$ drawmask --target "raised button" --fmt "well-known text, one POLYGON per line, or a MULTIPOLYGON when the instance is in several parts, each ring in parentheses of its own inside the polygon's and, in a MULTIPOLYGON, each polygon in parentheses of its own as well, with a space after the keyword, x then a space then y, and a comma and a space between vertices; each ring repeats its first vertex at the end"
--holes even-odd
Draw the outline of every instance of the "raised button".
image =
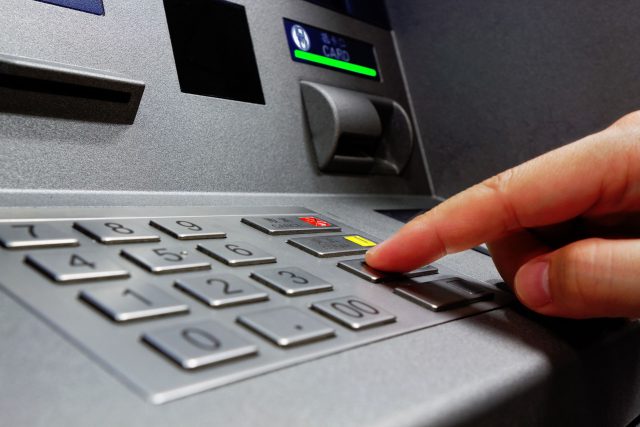
POLYGON ((129 272, 124 269, 108 258, 102 252, 98 251, 63 250, 58 252, 35 254, 30 254, 26 256, 26 262, 56 282, 69 282, 125 278, 129 276, 129 272))
POLYGON ((285 216, 259 217, 248 217, 242 218, 242 222, 270 235, 285 235, 306 233, 339 232, 341 228, 320 217, 312 215, 289 215, 285 216))
POLYGON ((333 285, 297 267, 283 267, 281 268, 269 269, 251 273, 251 278, 287 296, 295 296, 333 290, 333 285))
POLYGON ((481 285, 461 278, 453 277, 446 277, 431 281, 422 283, 415 282, 410 285, 404 286, 394 289, 394 293, 408 300, 433 311, 442 311, 469 305, 476 302, 493 298, 494 294, 486 289, 481 285))
POLYGON ((177 239, 184 240, 209 239, 222 238, 226 238, 226 233, 222 231, 216 223, 209 218, 178 218, 151 220, 149 224, 177 239))
POLYGON ((192 276, 179 279, 175 282, 175 286, 190 295, 204 303, 212 307, 218 308, 242 304, 251 303, 268 300, 268 294, 248 282, 230 274, 212 274, 192 276))
POLYGON ((276 262, 276 258, 266 252, 247 243, 241 242, 233 242, 221 241, 219 242, 210 242, 199 244, 198 249, 202 252, 225 264, 232 266, 241 266, 274 263, 276 262))
POLYGON ((189 312, 189 308, 186 304, 182 303, 165 292, 152 285, 144 284, 104 287, 99 289, 83 290, 80 294, 80 298, 91 305, 116 322, 122 322, 158 316, 189 312))
POLYGON ((373 327, 395 322, 396 318, 395 316, 357 297, 351 296, 313 303, 311 308, 316 311, 339 323, 352 329, 357 330, 373 327))
POLYGON ((358 255, 363 254, 370 248, 378 243, 362 236, 353 234, 355 235, 321 236, 306 237, 300 238, 295 238, 288 240, 288 243, 300 249, 317 257, 329 257, 353 255, 358 255))
POLYGON ((0 244, 6 248, 11 249, 19 249, 49 247, 76 246, 79 244, 78 240, 69 236, 72 232, 69 227, 64 227, 47 223, 33 222, 35 223, 4 223, 0 224, 0 244))
POLYGON ((146 221, 136 220, 106 219, 108 220, 95 220, 79 221, 74 223, 74 228, 86 234, 93 239, 103 244, 131 243, 142 242, 152 242, 159 241, 160 237, 146 229, 146 221))
POLYGON ((384 272, 374 269, 366 264, 363 258, 338 262, 338 267, 374 283, 398 280, 415 277, 439 273, 436 267, 429 265, 409 272, 401 273, 394 273, 384 272))
POLYGON ((173 247, 165 248, 148 248, 140 248, 122 249, 121 255, 143 268, 153 273, 158 274, 172 273, 186 271, 210 269, 211 264, 199 254, 195 252, 173 247))
POLYGON ((214 321, 204 321, 200 322, 177 325, 143 334, 143 340, 184 369, 193 369, 236 359, 257 354, 258 350, 257 346, 240 337, 214 321))
POLYGON ((433 281, 442 286, 448 287, 472 298, 481 297, 489 299, 495 294, 485 288, 482 284, 458 277, 446 277, 433 281))
POLYGON ((319 320, 293 307, 284 307, 240 316, 237 320, 239 323, 281 347, 290 347, 332 337, 335 335, 335 331, 319 320))

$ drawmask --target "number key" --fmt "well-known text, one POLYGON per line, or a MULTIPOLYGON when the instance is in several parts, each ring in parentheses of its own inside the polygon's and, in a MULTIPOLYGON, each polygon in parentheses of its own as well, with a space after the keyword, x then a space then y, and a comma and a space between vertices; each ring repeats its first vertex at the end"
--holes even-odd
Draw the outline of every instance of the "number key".
POLYGON ((150 284, 135 284, 127 286, 112 286, 99 289, 83 290, 80 294, 80 299, 88 303, 116 322, 124 322, 139 319, 164 315, 184 313, 189 311, 188 305, 182 303, 163 291, 150 284))
POLYGON ((74 228, 84 233, 93 239, 103 244, 131 243, 142 242, 153 242, 160 241, 160 237, 148 230, 146 222, 141 220, 134 220, 108 219, 106 220, 96 220, 78 221, 74 223, 74 228))
POLYGON ((333 290, 333 285, 297 267, 284 267, 275 269, 261 270, 258 272, 251 273, 251 278, 287 296, 295 296, 333 290))
POLYGON ((0 244, 6 248, 13 249, 48 247, 75 246, 79 244, 77 239, 69 236, 72 231, 61 226, 53 224, 35 222, 37 223, 4 223, 0 224, 0 244))
POLYGON ((209 269, 212 265, 194 251, 188 251, 181 248, 150 248, 147 247, 143 248, 138 248, 122 250, 121 255, 143 268, 155 274, 172 273, 176 272, 209 269))
POLYGON ((257 354, 258 350, 257 346, 250 343, 241 337, 213 321, 202 321, 202 322, 178 325, 144 334, 142 339, 167 357, 185 369, 192 369, 257 354))
POLYGON ((237 322, 248 328, 254 332, 262 336, 280 347, 289 347, 304 344, 323 339, 331 338, 335 336, 335 331, 320 320, 312 316, 293 307, 281 307, 260 312, 243 315, 237 318, 237 322))
POLYGON ((151 220, 150 225, 168 234, 177 239, 184 240, 207 239, 222 238, 226 238, 226 233, 222 231, 210 218, 188 218, 178 219, 174 218, 166 219, 161 219, 151 220))
POLYGON ((35 268, 56 282, 73 282, 87 280, 96 280, 126 278, 130 274, 121 267, 109 259, 105 257, 103 253, 98 251, 60 251, 45 254, 29 255, 25 259, 26 263, 35 268))
POLYGON ((241 266, 263 264, 276 262, 276 258, 266 252, 247 243, 241 242, 231 242, 222 241, 218 242, 209 242, 198 245, 198 249, 202 252, 229 266, 241 266))
POLYGON ((175 286, 190 295, 210 306, 217 308, 268 300, 268 294, 258 289, 254 286, 239 278, 229 274, 204 274, 206 275, 191 276, 187 278, 183 278, 176 281, 175 286))
POLYGON ((396 321, 396 317, 373 305, 357 297, 351 296, 341 298, 314 303, 312 304, 311 308, 316 311, 337 322, 354 330, 358 330, 378 326, 396 321))

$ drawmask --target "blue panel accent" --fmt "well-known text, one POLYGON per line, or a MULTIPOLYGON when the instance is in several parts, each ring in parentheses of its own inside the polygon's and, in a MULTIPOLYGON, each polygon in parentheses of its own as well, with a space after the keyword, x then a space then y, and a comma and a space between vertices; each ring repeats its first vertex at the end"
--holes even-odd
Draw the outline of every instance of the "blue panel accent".
POLYGON ((77 10, 93 14, 100 15, 104 15, 104 11, 103 0, 35 0, 42 2, 60 6, 77 10))

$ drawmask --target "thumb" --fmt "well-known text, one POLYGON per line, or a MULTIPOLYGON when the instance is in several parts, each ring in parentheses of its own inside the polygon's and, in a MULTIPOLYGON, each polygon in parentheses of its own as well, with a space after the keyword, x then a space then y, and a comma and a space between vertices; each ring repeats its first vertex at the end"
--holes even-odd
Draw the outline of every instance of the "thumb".
POLYGON ((640 240, 609 240, 592 238, 572 243, 555 251, 530 260, 519 269, 515 277, 515 290, 518 297, 524 304, 533 310, 546 315, 575 318, 600 317, 624 317, 635 318, 640 317, 640 240))

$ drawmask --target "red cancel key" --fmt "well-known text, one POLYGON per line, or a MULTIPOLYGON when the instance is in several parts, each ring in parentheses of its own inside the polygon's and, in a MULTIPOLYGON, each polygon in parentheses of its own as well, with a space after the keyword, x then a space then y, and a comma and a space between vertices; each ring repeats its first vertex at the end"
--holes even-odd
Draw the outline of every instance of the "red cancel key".
POLYGON ((311 216, 309 217, 299 217, 299 219, 312 225, 316 227, 329 227, 333 225, 329 223, 328 222, 316 217, 311 216))

